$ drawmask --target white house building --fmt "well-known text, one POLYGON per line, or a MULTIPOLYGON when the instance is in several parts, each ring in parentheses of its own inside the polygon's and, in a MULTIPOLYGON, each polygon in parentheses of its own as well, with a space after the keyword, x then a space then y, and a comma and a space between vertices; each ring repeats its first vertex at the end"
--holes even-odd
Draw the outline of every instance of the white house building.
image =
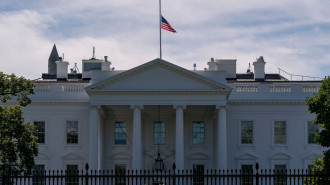
POLYGON ((60 59, 54 46, 49 62, 48 74, 43 74, 41 79, 35 80, 35 94, 31 96, 33 102, 24 109, 25 120, 34 123, 38 128, 39 154, 36 158, 37 169, 83 169, 87 162, 91 169, 155 169, 155 160, 159 153, 164 163, 164 168, 169 170, 174 162, 178 169, 232 169, 251 168, 257 161, 261 168, 284 168, 288 169, 299 168, 309 168, 314 158, 322 153, 323 148, 316 144, 313 136, 320 130, 310 122, 315 118, 307 109, 305 98, 317 93, 321 83, 320 81, 291 81, 278 74, 266 74, 265 69, 266 62, 261 57, 253 63, 254 71, 241 74, 236 74, 236 60, 212 60, 207 63, 208 68, 202 71, 188 70, 161 59, 156 59, 125 71, 113 70, 107 58, 101 60, 94 57, 88 60, 82 60, 82 73, 77 73, 74 69, 68 74, 69 63, 60 59))

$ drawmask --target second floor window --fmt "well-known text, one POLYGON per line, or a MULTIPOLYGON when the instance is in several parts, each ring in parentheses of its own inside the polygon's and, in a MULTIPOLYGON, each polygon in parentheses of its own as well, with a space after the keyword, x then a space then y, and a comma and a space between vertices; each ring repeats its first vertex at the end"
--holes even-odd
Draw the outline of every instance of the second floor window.
POLYGON ((36 135, 38 139, 37 140, 38 143, 43 144, 45 143, 45 122, 43 121, 34 121, 34 125, 36 126, 37 132, 36 130, 36 135))
POLYGON ((116 122, 115 125, 115 144, 126 144, 126 123, 124 122, 116 122))
POLYGON ((253 144, 253 121, 241 121, 241 144, 253 144))
POLYGON ((165 123, 163 122, 154 122, 154 144, 165 144, 165 123))
POLYGON ((274 144, 286 144, 286 121, 275 121, 274 124, 274 144))
POLYGON ((78 144, 78 121, 67 121, 66 124, 66 128, 67 140, 66 138, 67 144, 78 144))
POLYGON ((192 143, 195 144, 204 144, 205 140, 205 127, 204 122, 193 122, 193 139, 192 143))
POLYGON ((316 134, 319 133, 319 129, 318 125, 313 124, 312 121, 309 121, 308 124, 308 134, 307 132, 308 138, 308 144, 317 144, 317 142, 315 138, 316 134))

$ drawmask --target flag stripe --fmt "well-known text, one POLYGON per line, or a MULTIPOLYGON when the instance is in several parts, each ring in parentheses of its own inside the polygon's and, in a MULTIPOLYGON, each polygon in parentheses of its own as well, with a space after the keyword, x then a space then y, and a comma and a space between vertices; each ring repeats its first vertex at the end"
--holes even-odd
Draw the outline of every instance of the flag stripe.
POLYGON ((171 32, 176 33, 176 30, 172 28, 169 22, 162 16, 161 28, 171 32))

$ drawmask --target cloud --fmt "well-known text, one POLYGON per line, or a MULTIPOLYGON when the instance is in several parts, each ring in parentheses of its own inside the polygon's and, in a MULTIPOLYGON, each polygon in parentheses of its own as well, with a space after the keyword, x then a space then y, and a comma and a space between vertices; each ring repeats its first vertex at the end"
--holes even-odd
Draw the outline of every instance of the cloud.
MULTIPOLYGON (((273 0, 267 1, 257 0, 245 1, 241 0, 233 1, 226 0, 192 1, 185 0, 179 1, 170 0, 162 2, 163 14, 179 33, 175 34, 163 31, 163 55, 164 59, 191 70, 193 63, 197 63, 197 69, 203 69, 210 58, 238 58, 238 72, 245 72, 249 63, 253 62, 258 55, 263 55, 267 63, 265 72, 277 72, 277 66, 291 73, 316 76, 322 76, 329 75, 325 69, 329 69, 329 49, 330 13, 327 9, 330 3, 319 0, 273 0)), ((47 72, 47 62, 53 43, 57 44, 60 53, 64 53, 71 66, 76 62, 81 70, 81 59, 91 57, 92 47, 96 45, 96 53, 98 58, 108 55, 116 69, 128 69, 159 57, 158 28, 158 1, 152 0, 139 1, 133 0, 101 0, 96 3, 91 0, 75 0, 71 1, 57 0, 42 1, 38 0, 31 3, 14 0, 0 2, 3 6, 0 18, 1 34, 0 55, 4 58, 0 63, 2 70, 8 73, 12 72, 32 78, 40 77, 42 72, 47 72)))

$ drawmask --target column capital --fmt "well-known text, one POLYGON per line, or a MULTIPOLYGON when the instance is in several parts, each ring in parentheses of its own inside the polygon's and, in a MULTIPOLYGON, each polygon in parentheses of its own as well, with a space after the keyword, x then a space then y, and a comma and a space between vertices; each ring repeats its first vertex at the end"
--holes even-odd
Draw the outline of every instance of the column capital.
POLYGON ((216 109, 220 109, 218 110, 222 109, 226 110, 227 108, 227 106, 225 105, 216 105, 216 109))
POLYGON ((137 105, 130 105, 130 109, 143 109, 144 107, 144 105, 140 105, 136 104, 137 105))
POLYGON ((179 105, 173 105, 173 109, 177 109, 181 108, 182 109, 186 109, 186 105, 181 105, 183 104, 179 105))
POLYGON ((101 105, 89 105, 89 109, 93 109, 100 110, 101 109, 101 105))

